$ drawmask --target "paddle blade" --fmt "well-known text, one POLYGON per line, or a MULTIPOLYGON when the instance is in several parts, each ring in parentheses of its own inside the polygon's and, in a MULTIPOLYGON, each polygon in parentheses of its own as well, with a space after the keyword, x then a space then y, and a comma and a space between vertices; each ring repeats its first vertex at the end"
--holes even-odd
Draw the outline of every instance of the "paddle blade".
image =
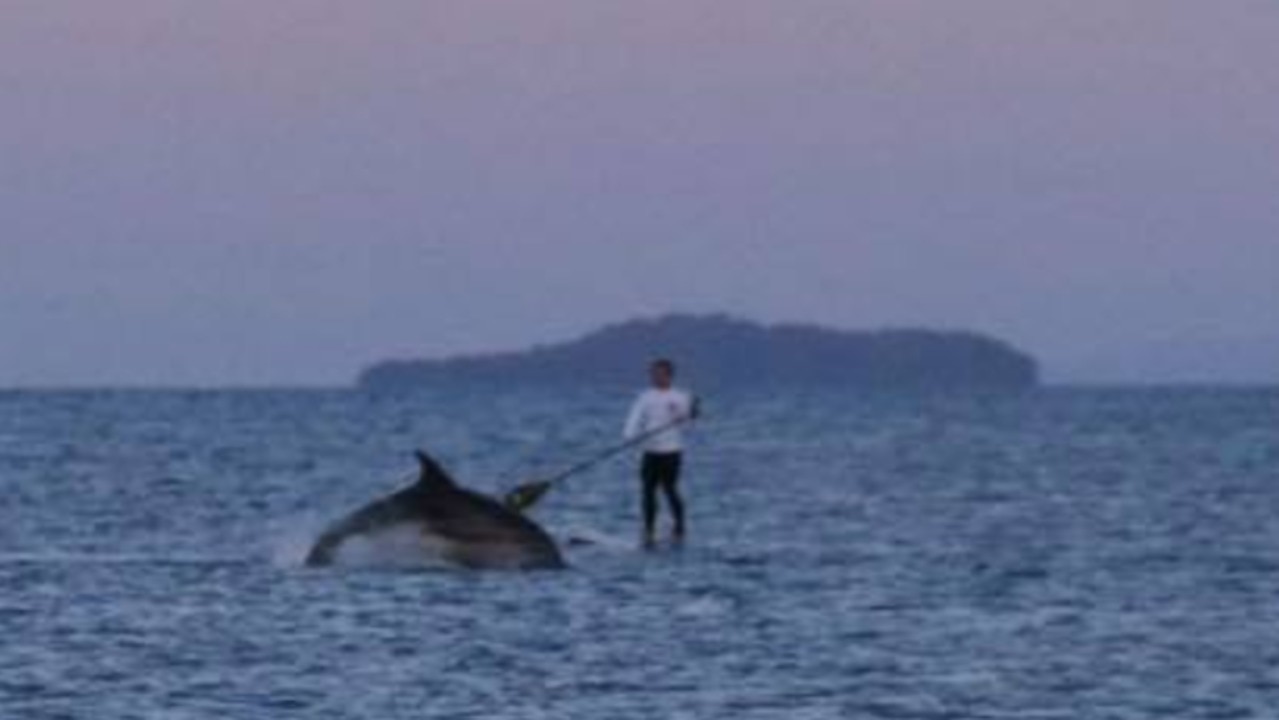
POLYGON ((551 488, 552 484, 547 481, 534 481, 516 487, 504 496, 504 502, 507 507, 517 512, 522 512, 536 504, 551 488))

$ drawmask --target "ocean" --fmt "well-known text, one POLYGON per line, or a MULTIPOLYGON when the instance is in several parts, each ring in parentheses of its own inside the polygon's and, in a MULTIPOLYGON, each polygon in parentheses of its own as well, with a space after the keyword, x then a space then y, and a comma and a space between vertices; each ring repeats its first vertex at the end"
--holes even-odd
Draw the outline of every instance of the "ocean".
POLYGON ((623 458, 574 479, 545 498, 533 516, 554 535, 593 540, 565 550, 570 570, 523 574, 371 565, 313 570, 300 567, 309 543, 329 520, 399 486, 414 469, 413 449, 428 448, 467 486, 495 493, 562 467, 617 441, 630 394, 614 389, 497 390, 489 388, 379 396, 350 391, 211 391, 13 392, 0 394, 0 718, 379 718, 812 718, 1203 719, 1279 717, 1279 389, 1046 389, 1023 393, 906 395, 763 390, 707 395, 683 483, 691 514, 690 540, 680 549, 640 552, 634 458, 623 458))

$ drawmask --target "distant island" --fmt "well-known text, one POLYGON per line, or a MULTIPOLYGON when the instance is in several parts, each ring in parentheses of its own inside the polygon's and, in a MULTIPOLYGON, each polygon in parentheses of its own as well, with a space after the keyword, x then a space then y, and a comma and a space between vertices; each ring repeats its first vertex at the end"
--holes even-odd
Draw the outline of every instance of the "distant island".
POLYGON ((765 325, 724 315, 672 315, 659 318, 635 320, 608 326, 576 340, 518 351, 438 359, 393 360, 377 363, 361 373, 357 384, 368 391, 399 390, 446 384, 634 384, 642 378, 647 359, 668 355, 679 362, 684 379, 699 385, 793 385, 844 386, 867 389, 1019 389, 1037 386, 1040 376, 1035 359, 997 339, 974 333, 907 329, 868 331, 848 331, 801 324, 765 325))

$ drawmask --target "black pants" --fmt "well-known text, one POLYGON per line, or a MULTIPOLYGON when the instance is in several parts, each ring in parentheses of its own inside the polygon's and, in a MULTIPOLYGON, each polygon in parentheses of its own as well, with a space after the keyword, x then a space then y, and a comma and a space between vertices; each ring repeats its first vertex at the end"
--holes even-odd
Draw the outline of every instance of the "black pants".
POLYGON ((674 531, 676 535, 683 535, 685 530, 685 520, 683 503, 678 490, 678 486, 682 465, 682 453, 645 453, 641 465, 641 476, 643 487, 643 512, 645 532, 651 537, 655 530, 657 511, 657 490, 661 488, 674 521, 674 531))

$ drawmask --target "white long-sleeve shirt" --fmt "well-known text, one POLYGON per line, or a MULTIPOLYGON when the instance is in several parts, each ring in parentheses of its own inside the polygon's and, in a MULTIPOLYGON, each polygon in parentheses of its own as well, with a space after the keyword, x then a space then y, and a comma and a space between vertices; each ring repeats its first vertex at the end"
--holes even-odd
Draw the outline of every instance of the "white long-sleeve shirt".
MULTIPOLYGON (((675 388, 662 390, 654 388, 642 392, 636 400, 625 423, 624 436, 628 439, 633 439, 691 416, 693 409, 693 399, 689 393, 675 388)), ((681 424, 650 437, 643 445, 644 452, 665 454, 681 452, 685 448, 681 424)))

